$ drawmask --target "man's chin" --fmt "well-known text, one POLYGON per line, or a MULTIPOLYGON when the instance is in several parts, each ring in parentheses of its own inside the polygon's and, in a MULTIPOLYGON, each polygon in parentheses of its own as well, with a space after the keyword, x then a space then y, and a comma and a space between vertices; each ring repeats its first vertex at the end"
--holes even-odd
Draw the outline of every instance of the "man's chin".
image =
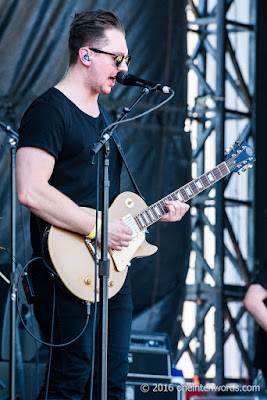
POLYGON ((106 87, 102 89, 101 94, 109 94, 111 91, 112 87, 106 87))

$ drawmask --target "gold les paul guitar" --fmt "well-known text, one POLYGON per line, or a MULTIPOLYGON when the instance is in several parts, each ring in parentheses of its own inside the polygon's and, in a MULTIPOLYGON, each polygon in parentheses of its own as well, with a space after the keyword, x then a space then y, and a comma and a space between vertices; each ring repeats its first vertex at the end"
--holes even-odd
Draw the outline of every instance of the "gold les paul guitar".
MULTIPOLYGON (((133 258, 152 255, 157 251, 157 247, 148 243, 145 238, 145 232, 148 227, 156 222, 168 212, 164 201, 171 200, 178 200, 186 202, 232 172, 247 169, 255 159, 252 149, 244 142, 234 148, 228 155, 226 160, 211 170, 188 183, 152 205, 148 207, 141 197, 131 192, 124 192, 117 197, 109 209, 109 218, 115 218, 123 220, 133 231, 132 242, 121 251, 109 249, 110 265, 110 272, 108 284, 108 294, 109 298, 115 295, 121 288, 125 280, 129 264, 133 258)), ((67 288, 76 296, 84 300, 94 302, 95 290, 95 243, 81 235, 51 226, 47 241, 49 256, 56 271, 67 288)), ((95 210, 87 208, 82 208, 87 212, 95 216, 95 210)), ((100 249, 97 250, 97 258, 99 258, 100 249)), ((97 294, 99 290, 97 286, 97 294)))

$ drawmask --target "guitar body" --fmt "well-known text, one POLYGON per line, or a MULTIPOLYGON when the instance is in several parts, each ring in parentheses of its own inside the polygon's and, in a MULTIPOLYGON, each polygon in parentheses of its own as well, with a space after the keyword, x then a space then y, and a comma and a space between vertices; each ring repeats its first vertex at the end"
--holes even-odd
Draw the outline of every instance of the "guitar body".
MULTIPOLYGON (((52 225, 49 232, 48 239, 48 249, 51 261, 56 271, 67 288, 76 296, 84 300, 91 302, 95 302, 95 265, 94 254, 91 253, 94 246, 94 242, 91 243, 91 251, 86 242, 84 236, 56 227, 52 225)), ((145 239, 145 232, 140 232, 130 243, 129 247, 125 248, 121 251, 116 251, 109 249, 110 267, 108 290, 108 297, 110 298, 116 294, 122 287, 128 271, 128 266, 133 258, 148 256, 153 254, 157 251, 157 247, 148 243, 145 239)), ((145 202, 137 194, 130 192, 124 192, 118 196, 112 204, 109 210, 109 218, 123 219, 126 215, 130 214, 134 216, 147 207, 145 202)), ((87 212, 95 216, 95 210, 82 207, 87 212)), ((99 279, 97 279, 97 302, 99 299, 99 279)), ((100 256, 100 248, 97 256, 100 256)))

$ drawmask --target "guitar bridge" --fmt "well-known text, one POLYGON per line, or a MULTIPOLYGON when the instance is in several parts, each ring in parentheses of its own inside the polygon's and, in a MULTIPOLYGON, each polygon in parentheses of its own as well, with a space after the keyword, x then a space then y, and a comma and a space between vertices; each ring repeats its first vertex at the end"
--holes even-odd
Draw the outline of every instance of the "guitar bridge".
POLYGON ((95 260, 95 256, 98 263, 100 258, 100 256, 99 258, 98 251, 100 251, 100 247, 98 243, 97 246, 97 253, 95 253, 95 241, 91 241, 91 239, 87 238, 85 238, 85 242, 87 247, 88 248, 90 253, 95 260))

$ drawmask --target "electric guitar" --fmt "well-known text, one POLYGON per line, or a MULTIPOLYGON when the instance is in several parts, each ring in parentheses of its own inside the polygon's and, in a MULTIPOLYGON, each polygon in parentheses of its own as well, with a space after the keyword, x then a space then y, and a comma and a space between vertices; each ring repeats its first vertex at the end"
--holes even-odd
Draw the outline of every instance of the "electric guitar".
MULTIPOLYGON (((166 200, 178 200, 186 202, 232 172, 243 171, 252 166, 251 163, 255 161, 253 150, 244 141, 241 145, 237 144, 227 156, 225 160, 211 170, 195 179, 148 207, 142 198, 133 192, 124 192, 117 197, 109 209, 109 217, 123 220, 125 224, 133 230, 132 240, 128 246, 119 251, 109 249, 110 269, 108 284, 108 297, 110 298, 118 292, 124 283, 131 260, 136 257, 143 257, 152 255, 157 251, 157 247, 148 243, 145 238, 145 230, 164 216, 168 211, 165 205, 166 200)), ((51 225, 47 239, 47 247, 51 261, 56 271, 67 288, 77 297, 90 302, 94 302, 95 290, 95 242, 80 235, 51 225)), ((82 207, 87 212, 95 216, 95 210, 82 207)), ((96 258, 100 259, 100 246, 98 245, 96 258)), ((97 302, 99 295, 99 282, 97 282, 97 302)))

